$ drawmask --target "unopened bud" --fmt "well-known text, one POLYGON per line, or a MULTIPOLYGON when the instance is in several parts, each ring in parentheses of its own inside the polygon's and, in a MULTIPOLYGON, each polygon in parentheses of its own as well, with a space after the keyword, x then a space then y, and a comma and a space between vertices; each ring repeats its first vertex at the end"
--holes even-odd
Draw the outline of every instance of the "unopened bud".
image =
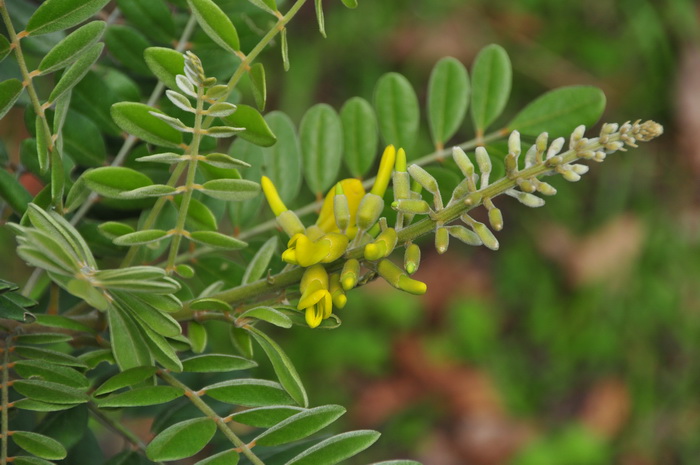
POLYGON ((391 207, 396 210, 403 213, 416 214, 428 214, 430 211, 430 206, 426 201, 422 200, 405 199, 401 199, 392 203, 391 207))
POLYGON ((431 175, 424 169, 416 164, 414 164, 408 167, 408 171, 413 179, 429 192, 434 195, 439 195, 439 189, 438 184, 435 178, 431 175))
POLYGON ((277 223, 284 232, 290 237, 292 237, 297 234, 302 233, 306 230, 297 215, 292 210, 286 210, 279 214, 276 219, 277 223))
POLYGON ((549 184, 545 182, 539 181, 536 186, 537 191, 543 194, 544 195, 551 196, 556 195, 557 191, 554 187, 549 184))
POLYGON ((455 199, 460 199, 465 196, 474 191, 474 186, 470 179, 465 179, 457 185, 453 191, 452 198, 455 199))
POLYGON ((396 231, 394 228, 387 228, 379 234, 375 240, 364 247, 364 258, 367 260, 374 261, 387 256, 394 250, 398 239, 396 231))
POLYGON ((508 148, 509 154, 513 154, 516 160, 521 152, 521 145, 520 134, 517 130, 513 130, 510 134, 508 142, 508 148))
POLYGON ((528 150, 526 153, 525 158, 525 169, 529 168, 533 166, 537 163, 537 153, 538 153, 536 145, 532 145, 528 150))
POLYGON ((529 193, 523 192, 514 189, 510 189, 504 193, 508 195, 517 199, 522 204, 531 208, 535 208, 543 206, 545 203, 545 201, 539 197, 529 193))
POLYGON ((570 149, 576 149, 577 147, 578 142, 583 138, 585 131, 585 126, 583 125, 579 125, 572 133, 570 137, 569 146, 570 149))
POLYGON ((520 188, 522 190, 526 192, 535 192, 536 188, 534 183, 528 180, 524 179, 517 179, 516 182, 520 188))
POLYGON ((449 244, 449 233, 445 227, 438 227, 435 233, 435 245, 436 249, 439 254, 444 254, 448 250, 449 244))
POLYGON ((489 222, 492 228, 496 231, 501 231, 503 228, 503 218, 501 210, 495 207, 488 211, 489 222))
POLYGON ((404 255, 404 268, 409 275, 410 275, 416 272, 420 264, 421 255, 421 251, 419 246, 415 244, 411 243, 406 248, 404 255))
POLYGON ((348 291, 355 287, 359 278, 360 272, 360 265, 358 260, 354 259, 350 259, 345 262, 340 275, 340 280, 342 287, 345 291, 348 291))
POLYGON ((560 166, 557 171, 564 177, 564 179, 570 182, 576 182, 580 180, 581 176, 568 167, 566 167, 560 166))
POLYGON ((602 151, 599 151, 595 153, 593 160, 597 162, 603 162, 606 158, 606 153, 602 151))
POLYGON ((469 158, 462 148, 455 146, 453 148, 452 155, 455 162, 465 177, 471 177, 474 173, 474 166, 469 158))
POLYGON ((334 197, 334 214, 337 225, 340 231, 344 231, 348 228, 351 218, 348 201, 340 183, 336 184, 336 193, 334 197))
POLYGON ((385 279, 388 283, 397 288, 416 295, 420 295, 425 293, 427 289, 425 283, 412 279, 407 275, 396 265, 388 259, 384 259, 379 262, 377 269, 378 274, 385 279))
POLYGON ((340 276, 338 273, 330 274, 330 284, 329 291, 331 294, 332 302, 337 308, 341 309, 345 306, 347 302, 347 298, 343 289, 340 283, 340 276))
POLYGON ((548 151, 547 149, 546 159, 550 159, 559 153, 560 153, 564 145, 565 141, 564 137, 560 137, 551 142, 548 151))
POLYGON ((482 240, 479 237, 475 232, 463 226, 459 225, 455 225, 451 226, 447 226, 446 228, 449 234, 464 243, 468 245, 474 246, 478 246, 483 244, 482 240))
POLYGON ((577 175, 582 175, 586 174, 589 170, 589 166, 581 164, 573 164, 569 166, 571 167, 571 168, 577 175))
POLYGON ((356 219, 358 228, 363 231, 367 231, 376 223, 380 216, 384 207, 384 200, 378 195, 372 193, 368 193, 363 196, 358 207, 356 219))
POLYGON ((372 188, 371 193, 382 198, 391 179, 391 175, 394 169, 396 158, 396 150, 393 145, 389 145, 385 149, 382 155, 376 179, 372 188))
POLYGON ((395 171, 393 174, 393 182, 394 200, 407 199, 411 198, 410 189, 410 175, 405 171, 395 171))
POLYGON ((476 159, 481 175, 481 181, 480 186, 483 190, 488 185, 490 173, 492 169, 492 164, 487 150, 481 146, 476 148, 476 159))
POLYGON ((492 250, 498 250, 499 246, 498 241, 489 228, 484 224, 474 220, 469 217, 465 218, 466 215, 462 215, 462 219, 469 224, 481 240, 484 245, 488 248, 492 250))

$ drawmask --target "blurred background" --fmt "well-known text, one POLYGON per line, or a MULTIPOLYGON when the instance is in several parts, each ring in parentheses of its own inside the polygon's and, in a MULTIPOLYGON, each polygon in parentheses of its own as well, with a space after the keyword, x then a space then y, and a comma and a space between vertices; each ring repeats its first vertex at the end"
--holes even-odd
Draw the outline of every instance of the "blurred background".
MULTIPOLYGON (((334 331, 298 329, 275 334, 295 363, 315 405, 332 402, 348 407, 344 428, 375 428, 384 433, 380 441, 353 464, 400 457, 419 459, 427 465, 606 465, 696 464, 700 455, 700 367, 693 362, 700 346, 700 205, 696 180, 700 170, 700 8, 691 0, 601 0, 594 2, 550 0, 361 0, 357 10, 346 10, 339 0, 325 1, 327 39, 320 38, 312 5, 307 5, 289 27, 291 71, 283 73, 277 46, 260 57, 268 68, 269 110, 282 109, 297 123, 311 105, 324 101, 339 109, 345 100, 356 95, 371 100, 374 85, 383 73, 396 70, 409 78, 423 104, 430 71, 439 58, 451 55, 470 67, 476 53, 490 42, 505 47, 513 63, 512 98, 500 122, 504 122, 541 93, 563 85, 588 84, 603 88, 608 98, 605 122, 653 119, 665 126, 664 136, 629 153, 616 153, 574 185, 554 177, 550 182, 560 191, 544 208, 531 210, 507 198, 497 203, 506 218, 498 252, 452 244, 449 253, 439 258, 426 237, 422 266, 415 277, 428 283, 428 294, 418 299, 377 282, 351 293, 347 307, 339 313, 344 325, 334 331)), ((0 136, 12 159, 24 134, 20 111, 2 121, 0 136)), ((414 158, 434 151, 423 123, 414 158)), ((24 283, 27 273, 15 262, 4 277, 24 283)), ((251 31, 249 43, 262 31, 250 17, 240 19, 251 31)), ((468 123, 450 143, 460 143, 473 137, 468 123)), ((208 67, 231 65, 225 60, 207 60, 204 49, 196 49, 208 67)), ((0 75, 14 74, 6 60, 0 75)), ((299 197, 300 206, 312 197, 308 191, 299 197)), ((108 140, 108 150, 121 142, 108 140)), ((2 231, 4 244, 13 243, 2 231)))

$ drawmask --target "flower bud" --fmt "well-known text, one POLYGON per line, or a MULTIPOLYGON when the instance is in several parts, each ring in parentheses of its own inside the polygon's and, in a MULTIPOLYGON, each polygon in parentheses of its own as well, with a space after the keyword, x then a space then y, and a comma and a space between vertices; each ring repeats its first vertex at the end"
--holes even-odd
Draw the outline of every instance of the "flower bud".
POLYGON ((290 237, 292 237, 297 234, 302 233, 306 230, 297 215, 292 210, 286 210, 279 214, 276 219, 277 223, 284 232, 290 237))
POLYGON ((536 188, 535 184, 532 182, 528 180, 524 179, 517 179, 516 182, 520 188, 522 190, 526 192, 535 192, 536 188))
POLYGON ((537 163, 537 153, 538 153, 536 145, 532 145, 528 150, 526 153, 525 158, 525 169, 529 168, 533 166, 537 163))
POLYGON ((498 240, 495 237, 489 228, 485 225, 475 220, 466 214, 461 215, 461 219, 471 227, 478 236, 484 245, 488 248, 492 250, 498 250, 499 246, 498 240))
POLYGON ((506 172, 508 176, 511 176, 517 172, 517 160, 514 154, 510 153, 506 155, 505 160, 505 166, 506 172))
POLYGON ((389 184, 396 160, 396 150, 393 145, 389 145, 385 149, 381 159, 376 179, 372 188, 371 193, 382 198, 389 184))
POLYGON ((483 244, 482 240, 479 237, 475 232, 463 226, 459 225, 454 225, 452 226, 447 226, 446 229, 450 235, 454 237, 464 243, 468 245, 475 246, 479 246, 483 244))
POLYGON ((542 132, 544 133, 539 134, 536 140, 535 144, 537 152, 541 155, 542 154, 547 150, 548 140, 548 133, 546 132, 542 132))
POLYGON ((544 195, 551 196, 556 195, 557 191, 554 187, 549 184, 545 182, 539 181, 536 185, 536 190, 544 195))
POLYGON ((395 171, 393 174, 393 180, 394 200, 409 199, 410 197, 410 178, 409 174, 405 171, 395 171))
POLYGON ((430 206, 426 201, 422 200, 405 199, 401 199, 396 201, 391 204, 391 207, 396 210, 403 213, 416 214, 428 214, 430 211, 430 206))
POLYGON ((353 237, 355 232, 355 217, 358 206, 365 193, 365 191, 360 180, 353 178, 344 179, 337 183, 335 188, 331 189, 326 196, 318 217, 316 224, 323 232, 335 232, 339 231, 335 214, 335 198, 337 190, 337 184, 340 184, 343 193, 347 200, 350 215, 349 224, 345 232, 349 237, 353 237))
POLYGON ((348 200, 343 191, 342 185, 338 182, 336 185, 336 193, 334 197, 334 213, 336 224, 341 232, 343 232, 348 228, 350 221, 350 213, 348 200))
POLYGON ((581 176, 575 172, 568 166, 560 166, 557 170, 564 178, 566 180, 570 182, 576 182, 580 180, 581 176))
POLYGON ((340 279, 342 287, 345 291, 348 291, 355 287, 359 278, 360 274, 360 265, 358 260, 354 259, 350 259, 345 262, 340 275, 340 279))
POLYGON ((425 293, 427 289, 425 283, 412 279, 407 275, 396 265, 388 259, 384 259, 379 262, 377 269, 378 274, 384 278, 388 283, 397 288, 416 295, 421 295, 425 293))
POLYGON ((347 298, 344 291, 340 284, 340 276, 338 273, 330 274, 330 286, 329 290, 331 295, 332 301, 335 306, 340 309, 344 308, 347 302, 347 298))
POLYGON ((378 220, 384 208, 384 200, 379 195, 372 193, 366 193, 360 202, 357 212, 356 220, 358 228, 363 231, 369 230, 378 220))
POLYGON ((492 228, 496 231, 501 231, 503 228, 503 219, 502 214, 500 209, 494 207, 488 211, 489 222, 492 228))
POLYGON ((455 162, 465 177, 470 178, 474 173, 474 166, 468 156, 461 147, 455 146, 453 148, 452 155, 455 162))
POLYGON ((521 152, 521 145, 520 134, 517 130, 513 130, 510 135, 508 142, 508 148, 509 154, 513 154, 516 160, 516 162, 521 152))
POLYGON ((551 142, 551 143, 548 150, 547 151, 546 159, 549 159, 561 152, 562 149, 565 142, 565 139, 562 137, 560 137, 551 142))
POLYGON ((279 216, 283 212, 288 210, 282 201, 274 185, 270 179, 266 176, 262 176, 261 181, 261 187, 270 207, 275 215, 275 216, 279 216))
POLYGON ((424 169, 416 164, 414 164, 408 167, 408 171, 413 179, 424 188, 429 192, 434 195, 439 195, 439 189, 438 184, 435 178, 431 175, 424 169))
POLYGON ((411 242, 406 248, 404 255, 404 268, 409 275, 410 275, 416 272, 420 264, 421 255, 421 251, 419 246, 411 242))
POLYGON ((395 228, 388 228, 381 232, 374 241, 366 245, 364 249, 364 258, 370 261, 374 261, 387 256, 394 250, 397 242, 397 234, 395 228))
POLYGON ((480 186, 482 189, 488 186, 489 178, 492 168, 492 164, 488 153, 486 149, 482 146, 476 148, 476 159, 481 175, 481 182, 480 186))
POLYGON ((529 193, 519 191, 514 189, 511 189, 505 192, 508 195, 515 198, 524 205, 533 208, 542 207, 545 203, 545 201, 539 197, 529 193))
POLYGON ((438 227, 435 233, 435 248, 439 254, 444 254, 448 250, 449 244, 449 235, 448 230, 444 227, 438 227))
POLYGON ((589 167, 587 165, 579 164, 573 164, 569 166, 571 167, 571 168, 576 174, 580 175, 584 175, 589 171, 589 167))
POLYGON ((570 149, 576 149, 579 141, 582 139, 585 133, 585 125, 578 125, 572 133, 570 137, 569 146, 570 149))

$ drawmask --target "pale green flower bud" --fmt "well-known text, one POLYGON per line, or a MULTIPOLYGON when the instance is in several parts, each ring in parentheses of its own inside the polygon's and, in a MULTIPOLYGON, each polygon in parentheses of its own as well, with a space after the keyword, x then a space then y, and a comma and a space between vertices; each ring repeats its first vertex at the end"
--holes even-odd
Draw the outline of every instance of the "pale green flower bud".
POLYGON ((439 254, 444 254, 448 250, 449 244, 449 235, 448 230, 444 227, 438 227, 435 233, 435 245, 436 249, 439 254))
POLYGON ((560 137, 552 141, 547 151, 546 158, 548 160, 560 153, 564 145, 565 141, 564 137, 560 137))
POLYGON ((455 225, 451 226, 447 226, 446 228, 449 234, 464 243, 468 245, 475 246, 479 246, 483 244, 482 240, 479 237, 475 232, 463 226, 459 225, 455 225))
POLYGON ((341 183, 336 183, 336 193, 334 197, 334 214, 337 225, 340 231, 346 231, 349 225, 351 216, 347 197, 344 193, 341 183))
POLYGON ((535 208, 543 206, 545 203, 545 201, 539 197, 529 193, 519 191, 514 189, 511 189, 505 192, 508 195, 517 199, 522 204, 531 208, 535 208))
POLYGON ((503 228, 503 217, 500 209, 493 207, 495 208, 489 209, 488 214, 489 222, 492 228, 496 231, 501 231, 503 228))
POLYGON ((340 281, 342 286, 345 291, 348 291, 355 287, 358 281, 360 274, 360 265, 358 260, 354 259, 350 259, 345 262, 340 275, 340 281))
POLYGON ((455 146, 453 148, 452 155, 455 162, 465 177, 470 178, 474 173, 474 166, 469 158, 462 148, 455 146))
POLYGON ((481 181, 480 186, 482 189, 488 186, 489 181, 489 177, 492 169, 492 165, 490 157, 487 151, 484 147, 477 147, 475 152, 476 156, 476 160, 481 174, 481 181))
POLYGON ((368 193, 363 196, 358 208, 356 219, 358 228, 363 231, 367 231, 376 223, 380 216, 384 207, 384 200, 379 195, 368 193))
POLYGON ((423 200, 406 199, 402 199, 396 201, 391 204, 391 207, 396 210, 403 213, 414 214, 428 214, 430 211, 430 207, 428 203, 423 200))
POLYGON ((416 295, 423 295, 427 290, 427 286, 422 282, 410 278, 396 265, 388 259, 384 259, 379 262, 377 269, 378 274, 385 279, 388 283, 397 288, 416 295))
POLYGON ((421 255, 421 251, 419 246, 415 244, 411 243, 406 248, 404 256, 404 268, 409 275, 410 275, 416 272, 420 264, 421 255))

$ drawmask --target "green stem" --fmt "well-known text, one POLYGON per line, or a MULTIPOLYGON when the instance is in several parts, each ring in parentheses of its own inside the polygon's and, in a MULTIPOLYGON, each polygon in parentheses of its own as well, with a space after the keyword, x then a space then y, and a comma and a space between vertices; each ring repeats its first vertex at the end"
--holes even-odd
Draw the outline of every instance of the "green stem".
POLYGON ((157 373, 164 381, 172 386, 183 390, 190 401, 206 416, 214 421, 219 429, 248 459, 253 465, 264 465, 264 462, 254 454, 246 444, 231 430, 223 419, 201 399, 197 393, 193 391, 186 385, 166 371, 161 370, 157 373))
POLYGON ((9 402, 9 392, 8 388, 9 380, 10 345, 11 341, 11 337, 7 337, 3 349, 2 389, 1 396, 2 407, 1 416, 1 420, 2 435, 0 447, 0 464, 7 465, 8 451, 9 414, 8 416, 9 402))

